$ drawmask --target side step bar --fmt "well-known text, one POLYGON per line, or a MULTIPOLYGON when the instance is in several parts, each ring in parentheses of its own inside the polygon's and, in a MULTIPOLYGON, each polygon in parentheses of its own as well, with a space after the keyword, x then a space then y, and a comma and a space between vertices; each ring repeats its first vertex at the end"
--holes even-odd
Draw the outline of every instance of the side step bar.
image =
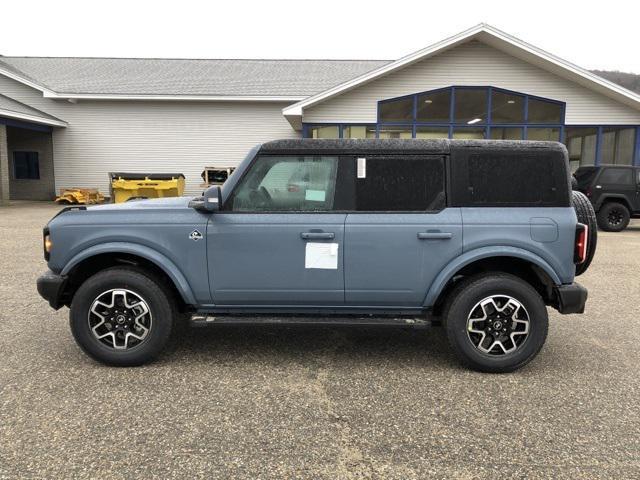
POLYGON ((372 326, 400 326, 423 327, 429 326, 434 323, 431 318, 423 317, 391 317, 359 316, 329 316, 325 317, 311 316, 280 316, 276 317, 270 316, 251 315, 241 316, 226 316, 228 315, 217 316, 206 314, 192 314, 190 321, 191 325, 198 327, 213 325, 349 325, 372 326))

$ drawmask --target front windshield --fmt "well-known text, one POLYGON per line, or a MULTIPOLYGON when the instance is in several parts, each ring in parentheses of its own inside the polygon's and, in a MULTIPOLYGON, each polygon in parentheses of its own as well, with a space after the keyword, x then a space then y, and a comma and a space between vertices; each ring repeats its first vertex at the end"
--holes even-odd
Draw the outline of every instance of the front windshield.
POLYGON ((249 165, 252 160, 260 149, 261 145, 257 145, 251 149, 237 167, 231 174, 221 187, 221 191, 222 201, 224 202, 233 189, 236 184, 241 176, 241 172, 245 171, 247 165, 249 165))

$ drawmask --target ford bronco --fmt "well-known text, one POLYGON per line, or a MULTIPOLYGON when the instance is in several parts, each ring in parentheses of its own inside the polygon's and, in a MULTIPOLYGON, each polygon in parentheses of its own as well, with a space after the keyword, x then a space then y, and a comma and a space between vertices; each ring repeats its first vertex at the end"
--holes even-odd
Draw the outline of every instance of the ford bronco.
POLYGON ((567 151, 562 144, 551 142, 466 141, 447 140, 276 140, 253 148, 221 188, 213 185, 201 197, 146 200, 87 207, 68 207, 55 216, 44 229, 44 254, 50 270, 38 279, 38 292, 56 309, 69 305, 71 330, 78 344, 90 356, 110 365, 131 366, 148 362, 160 353, 177 323, 186 317, 196 324, 235 322, 329 322, 418 325, 443 324, 454 353, 471 368, 488 372, 514 371, 534 358, 545 342, 548 326, 547 305, 564 314, 583 313, 588 292, 573 279, 585 271, 595 252, 596 227, 593 207, 581 193, 571 191, 567 151))
POLYGON ((603 165, 601 166, 590 166, 580 167, 575 173, 575 189, 585 194, 591 202, 596 212, 598 226, 605 231, 618 232, 624 230, 628 225, 632 217, 640 218, 640 167, 617 165, 603 165))

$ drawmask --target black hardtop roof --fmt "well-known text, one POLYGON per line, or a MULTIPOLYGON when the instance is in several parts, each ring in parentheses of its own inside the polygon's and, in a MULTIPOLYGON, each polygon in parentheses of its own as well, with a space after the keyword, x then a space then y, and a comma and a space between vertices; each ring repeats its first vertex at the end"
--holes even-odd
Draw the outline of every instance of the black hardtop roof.
POLYGON ((543 149, 566 152, 566 147, 559 142, 541 141, 506 140, 479 140, 419 139, 283 139, 268 142, 260 145, 260 152, 269 153, 305 153, 309 154, 338 152, 343 153, 405 153, 409 152, 419 154, 447 154, 456 149, 514 150, 532 150, 543 149))

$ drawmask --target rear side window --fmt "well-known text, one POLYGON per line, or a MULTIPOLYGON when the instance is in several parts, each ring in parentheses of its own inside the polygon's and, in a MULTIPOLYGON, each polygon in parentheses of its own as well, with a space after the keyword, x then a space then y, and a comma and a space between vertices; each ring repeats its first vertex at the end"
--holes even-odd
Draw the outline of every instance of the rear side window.
POLYGON ((455 206, 511 206, 515 207, 540 206, 570 206, 567 162, 561 152, 549 151, 477 151, 463 150, 455 152, 452 164, 453 202, 455 206))
POLYGON ((633 184, 633 173, 632 169, 628 168, 604 168, 598 180, 598 183, 605 184, 620 184, 629 185, 633 184))
POLYGON ((598 170, 597 167, 581 167, 573 174, 580 187, 585 187, 589 185, 593 180, 596 175, 598 170))
POLYGON ((445 208, 445 176, 444 159, 440 157, 408 156, 370 156, 351 160, 355 164, 350 172, 345 171, 342 178, 350 205, 344 205, 344 209, 365 212, 402 211, 409 212, 422 212, 437 211, 445 208))

